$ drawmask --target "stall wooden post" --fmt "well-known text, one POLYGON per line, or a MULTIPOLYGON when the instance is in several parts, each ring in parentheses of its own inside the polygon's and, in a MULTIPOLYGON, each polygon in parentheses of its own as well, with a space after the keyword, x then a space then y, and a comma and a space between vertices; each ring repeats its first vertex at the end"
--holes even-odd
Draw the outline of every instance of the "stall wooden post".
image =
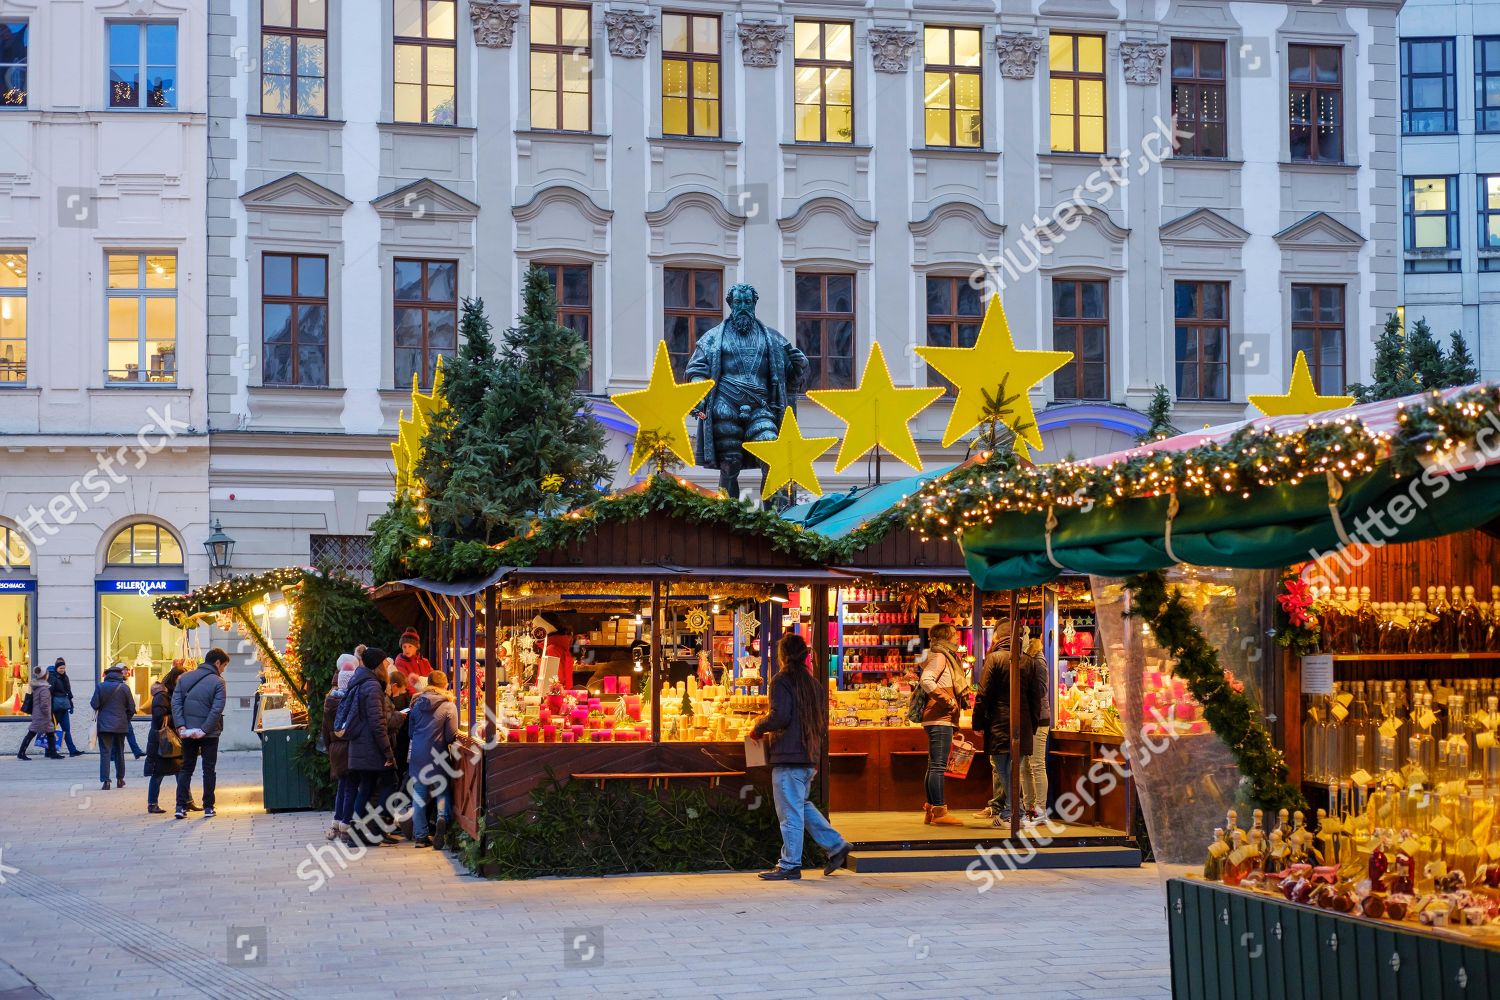
POLYGON ((497 652, 496 635, 498 628, 498 611, 495 585, 485 590, 485 659, 484 712, 485 725, 481 739, 492 743, 497 733, 497 652))
POLYGON ((811 644, 815 677, 818 681, 821 703, 825 706, 823 732, 814 796, 826 814, 829 807, 829 772, 830 768, 829 745, 829 719, 827 710, 828 660, 828 588, 827 584, 814 584, 811 588, 813 634, 811 644))
POLYGON ((651 584, 651 606, 652 610, 651 633, 651 654, 650 658, 652 737, 653 743, 660 743, 662 739, 661 726, 661 687, 665 673, 662 660, 662 606, 660 581, 653 580, 651 584))
POLYGON ((1021 764, 1022 758, 1018 751, 1020 742, 1019 711, 1021 692, 1019 665, 1020 654, 1019 641, 1019 615, 1018 592, 1012 589, 1010 602, 1011 624, 1010 666, 1009 673, 1009 712, 1010 752, 1009 756, 1010 788, 1006 803, 1010 813, 1010 834, 1012 838, 1018 836, 1020 823, 1019 796, 1021 764))

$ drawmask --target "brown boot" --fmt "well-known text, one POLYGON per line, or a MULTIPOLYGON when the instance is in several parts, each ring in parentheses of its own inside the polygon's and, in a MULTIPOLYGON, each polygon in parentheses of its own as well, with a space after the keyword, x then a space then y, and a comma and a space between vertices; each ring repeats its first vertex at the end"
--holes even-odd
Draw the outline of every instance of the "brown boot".
POLYGON ((949 814, 947 806, 932 806, 929 821, 932 825, 945 826, 963 826, 964 824, 962 820, 949 814))
POLYGON ((924 825, 929 825, 933 822, 932 815, 933 807, 928 803, 924 803, 924 825))

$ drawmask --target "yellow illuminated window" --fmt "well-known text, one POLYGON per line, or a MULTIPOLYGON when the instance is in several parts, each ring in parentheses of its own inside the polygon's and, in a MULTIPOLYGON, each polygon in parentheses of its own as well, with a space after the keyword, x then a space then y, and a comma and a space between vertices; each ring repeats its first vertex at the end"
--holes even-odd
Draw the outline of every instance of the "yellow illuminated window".
POLYGON ((667 12, 662 15, 662 69, 663 135, 717 137, 721 135, 720 108, 720 69, 719 16, 667 12))
POLYGON ((394 117, 396 121, 446 125, 456 125, 456 0, 394 0, 394 117))
POLYGON ((1408 249, 1446 249, 1454 246, 1456 215, 1449 193, 1452 187, 1448 177, 1408 177, 1408 249))
POLYGON ((111 383, 176 382, 177 259, 171 254, 131 253, 110 253, 107 259, 108 278, 106 296, 107 339, 106 380, 111 383))
POLYGON ((982 144, 982 108, 981 31, 977 29, 928 26, 924 31, 924 104, 926 145, 933 146, 978 147, 982 144))
POLYGON ((1106 115, 1106 97, 1104 67, 1104 37, 1094 35, 1054 34, 1049 36, 1050 113, 1051 150, 1061 152, 1105 153, 1106 115))
POLYGON ((591 130, 591 64, 590 9, 585 7, 533 4, 531 8, 531 125, 537 129, 586 132, 591 130))
POLYGON ((27 254, 19 252, 0 252, 0 383, 25 383, 27 379, 27 254))
POLYGON ((853 87, 852 24, 845 22, 798 21, 794 23, 794 73, 795 137, 797 141, 847 143, 854 142, 853 117, 853 87))
POLYGON ((106 561, 110 565, 180 565, 183 561, 181 548, 175 536, 169 531, 154 524, 137 524, 122 529, 111 541, 108 547, 106 561))

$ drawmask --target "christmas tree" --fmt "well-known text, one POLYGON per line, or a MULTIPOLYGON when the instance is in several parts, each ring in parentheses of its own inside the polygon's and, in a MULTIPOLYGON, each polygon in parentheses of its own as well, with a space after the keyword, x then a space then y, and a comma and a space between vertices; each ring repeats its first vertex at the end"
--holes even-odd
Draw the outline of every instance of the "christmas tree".
POLYGON ((1480 375, 1461 332, 1455 329, 1450 335, 1450 346, 1447 356, 1447 373, 1446 384, 1450 386, 1466 386, 1479 381, 1480 375))
POLYGON ((1439 388, 1447 384, 1447 368, 1442 349, 1424 318, 1415 323, 1406 341, 1407 369, 1423 389, 1439 388))
POLYGON ((1171 422, 1172 408, 1172 395, 1164 384, 1157 384, 1154 388, 1152 399, 1147 408, 1146 415, 1150 421, 1150 426, 1135 439, 1138 444, 1145 444, 1172 436, 1178 432, 1171 422))
POLYGON ((1358 402, 1369 402, 1411 394, 1418 391, 1419 387, 1409 373, 1406 339, 1401 328, 1401 320, 1394 312, 1387 317, 1382 333, 1376 343, 1376 355, 1373 368, 1373 382, 1369 385, 1355 383, 1348 386, 1348 392, 1356 397, 1358 402))

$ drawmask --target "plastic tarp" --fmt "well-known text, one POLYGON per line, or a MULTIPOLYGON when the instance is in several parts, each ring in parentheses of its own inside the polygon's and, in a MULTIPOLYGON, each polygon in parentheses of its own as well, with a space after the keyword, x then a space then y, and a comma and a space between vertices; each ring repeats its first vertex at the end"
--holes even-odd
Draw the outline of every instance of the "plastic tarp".
POLYGON ((871 519, 885 513, 906 497, 914 494, 926 483, 947 474, 956 466, 949 465, 915 476, 854 490, 847 493, 827 495, 813 502, 792 507, 783 513, 784 519, 800 524, 804 528, 832 538, 841 538, 856 530, 871 519))

